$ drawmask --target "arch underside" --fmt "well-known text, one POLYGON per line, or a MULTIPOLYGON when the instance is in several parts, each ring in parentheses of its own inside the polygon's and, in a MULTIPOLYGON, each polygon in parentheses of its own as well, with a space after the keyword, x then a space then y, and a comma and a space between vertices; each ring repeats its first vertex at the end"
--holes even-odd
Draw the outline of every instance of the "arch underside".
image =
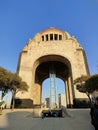
POLYGON ((49 78, 49 72, 52 65, 54 66, 54 70, 56 75, 56 77, 61 78, 64 82, 65 80, 68 76, 69 75, 69 71, 67 66, 60 62, 54 61, 47 61, 49 62, 45 62, 41 64, 37 67, 36 72, 35 82, 43 84, 41 83, 47 78, 49 78))
POLYGON ((39 80, 40 82, 44 82, 42 81, 49 77, 49 70, 51 65, 54 65, 54 68, 56 72, 56 76, 59 78, 61 78, 64 82, 65 80, 65 78, 69 75, 71 74, 71 66, 69 60, 68 60, 61 56, 55 55, 46 55, 48 56, 44 56, 40 58, 36 61, 34 67, 35 65, 35 70, 36 74, 35 78, 35 82, 39 80))

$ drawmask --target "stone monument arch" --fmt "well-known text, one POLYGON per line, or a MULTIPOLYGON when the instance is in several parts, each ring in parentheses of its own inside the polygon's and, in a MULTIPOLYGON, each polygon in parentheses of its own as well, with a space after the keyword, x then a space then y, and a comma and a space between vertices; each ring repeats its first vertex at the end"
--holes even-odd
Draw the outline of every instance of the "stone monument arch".
POLYGON ((82 99, 87 98, 85 94, 78 92, 73 84, 74 80, 82 75, 89 75, 89 70, 88 68, 86 56, 84 50, 80 44, 78 42, 75 37, 69 35, 68 33, 58 29, 51 27, 36 34, 33 39, 29 39, 27 43, 23 49, 20 54, 19 59, 17 70, 17 73, 21 76, 24 81, 26 81, 29 86, 29 91, 24 93, 20 92, 16 95, 16 107, 23 107, 27 108, 36 107, 40 107, 41 105, 42 91, 42 83, 45 79, 49 77, 49 70, 51 65, 54 66, 55 70, 56 76, 64 81, 66 89, 66 99, 67 107, 72 107, 74 104, 74 99, 82 99))

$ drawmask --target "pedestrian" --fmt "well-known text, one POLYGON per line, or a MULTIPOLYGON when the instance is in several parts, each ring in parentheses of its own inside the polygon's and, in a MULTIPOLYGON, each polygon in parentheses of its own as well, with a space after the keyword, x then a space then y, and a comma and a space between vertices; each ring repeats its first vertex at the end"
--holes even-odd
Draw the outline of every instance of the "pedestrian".
POLYGON ((44 118, 44 114, 43 110, 41 115, 42 119, 44 118))
POLYGON ((91 123, 94 127, 94 103, 91 103, 90 113, 91 119, 91 123))
POLYGON ((94 124, 95 130, 98 130, 98 97, 96 97, 95 102, 93 113, 94 124))

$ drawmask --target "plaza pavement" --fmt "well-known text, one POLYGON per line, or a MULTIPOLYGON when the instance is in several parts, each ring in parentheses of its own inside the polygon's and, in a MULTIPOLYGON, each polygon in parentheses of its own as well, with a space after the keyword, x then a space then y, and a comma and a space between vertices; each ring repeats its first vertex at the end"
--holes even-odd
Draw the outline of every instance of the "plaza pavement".
POLYGON ((0 115, 0 130, 94 130, 93 126, 91 125, 90 120, 89 109, 68 109, 67 111, 70 116, 66 116, 65 118, 43 118, 45 119, 37 118, 33 118, 32 114, 33 110, 31 109, 15 109, 12 113, 11 110, 4 110, 2 111, 2 115, 0 115))

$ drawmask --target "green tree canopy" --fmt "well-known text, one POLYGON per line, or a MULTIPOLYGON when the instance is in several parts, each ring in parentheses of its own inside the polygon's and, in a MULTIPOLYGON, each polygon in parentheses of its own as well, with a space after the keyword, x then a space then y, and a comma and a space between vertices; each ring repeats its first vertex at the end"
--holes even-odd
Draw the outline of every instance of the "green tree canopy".
POLYGON ((10 88, 10 80, 11 72, 8 71, 2 67, 0 67, 0 89, 2 92, 1 100, 2 98, 3 100, 3 98, 6 94, 10 88))
POLYGON ((10 90, 15 92, 16 93, 20 91, 28 91, 28 87, 29 88, 27 84, 25 83, 27 82, 22 81, 21 77, 18 76, 18 74, 12 74, 11 76, 10 89, 10 90))
POLYGON ((86 93, 86 89, 85 84, 86 80, 90 77, 89 76, 81 75, 83 76, 76 78, 78 79, 74 80, 74 84, 75 84, 78 91, 81 92, 86 93))
POLYGON ((85 84, 86 88, 86 90, 89 92, 87 93, 91 93, 96 90, 97 92, 98 90, 98 74, 96 74, 91 76, 90 76, 86 82, 85 84))
POLYGON ((78 91, 81 92, 86 93, 89 98, 90 102, 91 101, 90 96, 90 94, 94 92, 96 89, 98 92, 98 74, 94 74, 96 75, 88 76, 82 76, 80 77, 75 80, 74 79, 74 84, 75 84, 78 91))
POLYGON ((74 81, 75 86, 76 84, 76 89, 80 92, 85 93, 88 97, 90 101, 90 96, 86 88, 85 84, 89 77, 90 76, 82 75, 83 76, 79 77, 75 80, 74 81))

